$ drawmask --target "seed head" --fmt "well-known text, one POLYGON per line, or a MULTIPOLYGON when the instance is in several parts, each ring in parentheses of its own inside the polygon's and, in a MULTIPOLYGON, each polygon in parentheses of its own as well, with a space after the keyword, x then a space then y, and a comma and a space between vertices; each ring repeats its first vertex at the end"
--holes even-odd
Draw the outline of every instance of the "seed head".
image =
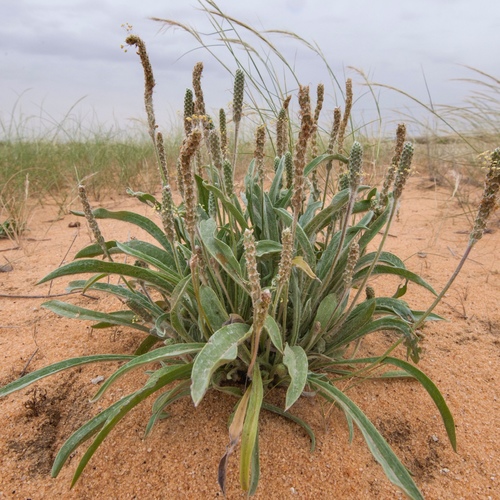
POLYGON ((260 277, 257 268, 255 240, 252 232, 247 228, 244 233, 244 239, 243 241, 247 272, 250 285, 252 302, 254 309, 255 309, 257 303, 261 297, 261 292, 260 277))
POLYGON ((145 86, 144 99, 146 112, 148 120, 149 133, 154 143, 155 141, 155 135, 156 123, 153 105, 153 91, 155 84, 152 68, 146 48, 145 44, 141 38, 136 35, 129 35, 126 39, 126 43, 129 45, 135 45, 143 67, 145 80, 145 86))
POLYGON ((473 229, 470 235, 470 241, 474 243, 481 239, 484 233, 487 221, 491 214, 497 208, 497 198, 500 188, 500 148, 496 148, 491 155, 489 169, 486 176, 483 194, 476 217, 473 229))
POLYGON ((363 152, 361 144, 359 142, 355 141, 352 146, 349 161, 349 186, 352 192, 355 194, 360 183, 361 176, 362 160, 363 152))
POLYGON ((196 100, 194 104, 194 114, 201 115, 206 115, 205 106, 203 92, 201 85, 201 80, 203 69, 203 62, 197 62, 194 67, 192 77, 193 87, 196 100))
POLYGON ((411 168, 411 163, 413 155, 414 149, 412 142, 405 142, 403 146, 401 157, 395 179, 393 195, 395 200, 399 199, 402 193, 405 184, 409 176, 411 168))
POLYGON ((282 249, 281 256, 278 268, 278 272, 276 278, 277 284, 283 286, 289 279, 291 272, 292 268, 293 248, 293 239, 292 232, 290 228, 284 228, 282 232, 282 249))
POLYGON ((184 141, 180 153, 180 158, 181 168, 184 190, 184 196, 186 208, 185 220, 187 232, 194 242, 194 238, 196 223, 196 208, 195 185, 194 177, 191 165, 191 160, 197 149, 202 139, 202 132, 196 127, 184 141))
POLYGON ((158 153, 158 160, 161 179, 163 185, 169 184, 169 174, 167 166, 166 155, 164 146, 163 135, 158 131, 157 136, 156 145, 158 153))
POLYGON ((291 152, 287 151, 285 154, 285 161, 284 159, 285 164, 286 184, 286 188, 290 188, 292 186, 294 173, 293 168, 293 160, 291 152))
POLYGON ((230 196, 230 195, 234 193, 233 178, 233 171, 232 166, 230 161, 226 160, 224 160, 223 165, 224 182, 225 190, 226 194, 230 196))
POLYGON ((264 159, 264 151, 266 135, 266 129, 264 125, 260 125, 256 131, 256 139, 254 156, 255 160, 255 165, 257 170, 259 182, 263 182, 264 176, 264 171, 263 167, 264 159))
POLYGON ((281 108, 278 117, 276 125, 276 136, 277 155, 280 159, 287 149, 288 137, 288 121, 287 114, 285 108, 281 108))
POLYGON ((191 89, 186 89, 185 93, 184 102, 184 127, 185 135, 188 136, 191 132, 193 125, 192 118, 194 114, 194 106, 193 93, 191 89))
POLYGON ((243 104, 244 93, 245 75, 242 69, 237 69, 235 75, 234 87, 233 102, 233 121, 238 124, 241 121, 243 104))
POLYGON ((396 173, 399 161, 400 161, 406 135, 406 126, 403 124, 399 124, 397 128, 396 139, 396 144, 393 158, 392 159, 391 164, 388 170, 385 178, 381 195, 383 201, 386 197, 388 192, 394 180, 396 173))
POLYGON ((340 153, 343 149, 343 145, 346 131, 349 120, 353 101, 352 80, 347 78, 346 83, 346 90, 345 107, 344 114, 342 120, 340 124, 338 136, 338 149, 340 153))
POLYGON ((301 85, 299 89, 299 100, 301 119, 301 126, 296 146, 294 162, 294 191, 291 204, 297 214, 301 209, 304 193, 304 173, 307 144, 313 129, 313 123, 311 111, 309 92, 309 87, 301 85))
POLYGON ((313 129, 311 135, 311 157, 314 158, 318 156, 317 145, 317 133, 319 117, 322 109, 324 98, 324 84, 318 84, 317 91, 317 99, 315 111, 313 121, 313 129))
POLYGON ((218 172, 222 172, 222 166, 223 160, 221 148, 220 139, 217 131, 218 130, 214 129, 209 132, 209 144, 213 163, 216 168, 218 172))
POLYGON ((85 185, 79 185, 78 189, 79 193, 79 197, 83 208, 85 217, 93 234, 96 241, 102 249, 104 255, 108 260, 112 260, 101 232, 96 219, 92 211, 86 192, 85 185))
POLYGON ((224 159, 227 157, 228 149, 227 125, 226 120, 226 113, 222 107, 219 111, 219 128, 221 141, 221 145, 222 155, 224 159))
POLYGON ((343 275, 343 280, 346 286, 346 287, 350 287, 352 283, 352 278, 354 273, 355 267, 359 259, 359 244, 355 241, 353 241, 350 246, 346 266, 343 275))
POLYGON ((174 205, 170 186, 167 184, 162 187, 162 200, 161 217, 164 231, 167 238, 172 245, 173 245, 175 238, 175 226, 173 210, 174 205))

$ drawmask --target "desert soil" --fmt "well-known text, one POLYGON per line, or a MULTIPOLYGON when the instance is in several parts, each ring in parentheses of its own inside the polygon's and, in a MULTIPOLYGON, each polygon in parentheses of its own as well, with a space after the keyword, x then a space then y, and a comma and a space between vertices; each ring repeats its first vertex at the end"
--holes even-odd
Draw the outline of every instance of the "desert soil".
MULTIPOLYGON (((84 450, 78 449, 56 479, 49 478, 52 461, 65 439, 88 419, 145 380, 144 373, 134 371, 97 403, 88 403, 98 387, 92 382, 97 376, 108 377, 117 366, 111 363, 86 366, 52 376, 32 387, 6 397, 0 403, 0 498, 19 499, 182 499, 207 499, 221 497, 216 478, 217 464, 228 442, 227 421, 235 401, 221 394, 209 394, 196 410, 188 399, 173 404, 170 418, 160 422, 147 439, 142 436, 152 402, 151 398, 120 422, 100 447, 75 487, 70 491, 71 477, 84 450)), ((436 407, 419 384, 411 380, 368 381, 355 385, 348 393, 376 425, 410 471, 427 499, 500 499, 500 309, 500 232, 499 214, 495 214, 483 239, 477 244, 461 275, 436 311, 449 320, 425 325, 424 353, 419 366, 440 388, 456 420, 458 452, 452 450, 436 407)), ((28 231, 20 244, 0 239, 0 265, 10 263, 13 271, 0 273, 0 386, 12 381, 21 375, 65 358, 101 353, 132 353, 141 340, 137 334, 122 328, 92 330, 88 322, 60 318, 40 306, 47 299, 18 297, 63 294, 67 279, 35 287, 36 282, 91 241, 85 222, 70 214, 59 219, 57 207, 49 205, 34 209, 28 231), (80 228, 68 227, 79 220, 80 228)), ((316 398, 301 398, 292 411, 309 422, 316 433, 319 446, 311 454, 307 437, 299 427, 265 412, 260 425, 261 479, 256 498, 351 499, 400 499, 404 496, 387 480, 357 430, 351 445, 344 414, 316 398)), ((467 243, 472 217, 470 211, 479 198, 481 189, 462 186, 457 197, 423 177, 413 177, 405 193, 398 220, 392 227, 387 249, 404 259, 408 268, 420 274, 437 289, 446 282, 467 243)), ((74 304, 108 311, 117 307, 110 298, 73 295, 64 299, 74 304)), ((114 222, 101 225, 105 236, 117 238, 143 237, 138 229, 114 222)), ((381 333, 363 341, 362 354, 381 353, 393 337, 381 333)), ((229 465, 227 498, 245 498, 239 489, 236 453, 229 465)), ((433 300, 429 292, 411 284, 406 299, 414 307, 422 309, 433 300)), ((103 204, 112 209, 130 208, 150 216, 150 210, 139 202, 114 198, 103 204)), ((391 295, 398 283, 381 277, 372 283, 376 291, 388 290, 391 295)))

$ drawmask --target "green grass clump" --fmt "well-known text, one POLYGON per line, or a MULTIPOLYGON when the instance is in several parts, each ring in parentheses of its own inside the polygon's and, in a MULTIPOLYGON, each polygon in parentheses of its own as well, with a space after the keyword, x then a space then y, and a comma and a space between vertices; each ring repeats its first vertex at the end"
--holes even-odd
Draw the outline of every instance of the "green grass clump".
MULTIPOLYGON (((128 211, 91 210, 84 185, 78 189, 85 209, 77 214, 86 217, 97 242, 79 251, 73 261, 48 274, 40 283, 67 276, 89 274, 89 279, 72 281, 68 289, 100 292, 116 296, 127 307, 107 314, 54 300, 43 306, 62 316, 93 321, 95 329, 121 325, 136 330, 142 341, 134 354, 106 354, 69 359, 31 373, 1 389, 0 397, 64 369, 95 362, 125 361, 101 387, 93 400, 100 398, 116 381, 134 369, 147 370, 148 378, 142 387, 120 399, 87 422, 64 443, 55 460, 51 475, 56 476, 77 447, 92 440, 74 472, 74 484, 103 440, 130 410, 151 395, 156 395, 146 434, 165 416, 167 407, 179 398, 190 397, 196 407, 209 391, 217 391, 235 398, 227 448, 220 461, 217 474, 220 486, 225 493, 227 465, 236 446, 240 445, 240 485, 250 495, 256 491, 259 479, 259 422, 261 411, 271 411, 301 426, 315 445, 314 433, 307 423, 290 412, 303 393, 312 393, 343 410, 352 436, 355 423, 389 479, 414 500, 423 498, 415 482, 373 424, 337 382, 378 377, 414 377, 430 395, 442 417, 452 447, 456 449, 455 425, 449 408, 435 384, 415 366, 420 357, 419 330, 426 320, 441 319, 431 312, 445 291, 439 294, 384 246, 411 168, 414 146, 405 140, 405 128, 400 126, 383 188, 363 184, 363 146, 356 141, 345 142, 353 91, 346 84, 347 106, 336 111, 328 146, 322 151, 313 139, 318 117, 312 109, 308 86, 298 86, 299 123, 295 130, 284 118, 278 127, 257 126, 255 151, 247 169, 242 190, 235 189, 234 176, 237 153, 225 145, 224 134, 204 112, 203 94, 199 85, 203 65, 196 64, 193 76, 194 92, 186 99, 185 134, 174 169, 165 154, 162 137, 157 128, 152 99, 154 79, 144 43, 134 34, 126 42, 137 47, 145 73, 145 103, 149 131, 161 183, 161 199, 146 193, 133 194, 156 210, 156 220, 128 211), (144 229, 155 242, 104 240, 97 225, 100 219, 121 220, 144 229), (358 345, 367 335, 390 331, 394 340, 391 347, 373 357, 357 357, 358 345), (426 311, 411 309, 402 297, 417 285, 438 297, 426 311), (370 284, 372 277, 382 275, 399 276, 401 283, 390 296, 379 295, 370 284), (281 155, 271 159, 264 154, 267 137, 273 137, 275 129, 280 136, 281 155), (171 183, 176 178, 183 198, 179 204, 173 201, 171 183), (283 391, 283 408, 270 402, 269 395, 274 391, 283 391), (402 344, 406 348, 407 360, 391 355, 402 344)), ((492 155, 485 193, 465 257, 482 235, 486 221, 494 207, 499 186, 498 151, 492 155)), ((239 123, 236 119, 232 144, 237 146, 239 123)))

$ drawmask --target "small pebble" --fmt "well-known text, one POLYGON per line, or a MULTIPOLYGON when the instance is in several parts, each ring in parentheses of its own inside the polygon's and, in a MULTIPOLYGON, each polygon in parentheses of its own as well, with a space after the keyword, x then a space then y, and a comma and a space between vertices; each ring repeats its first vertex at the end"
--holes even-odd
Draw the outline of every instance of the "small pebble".
POLYGON ((96 377, 92 379, 91 378, 91 383, 95 385, 102 383, 105 379, 105 377, 101 375, 100 375, 96 377))

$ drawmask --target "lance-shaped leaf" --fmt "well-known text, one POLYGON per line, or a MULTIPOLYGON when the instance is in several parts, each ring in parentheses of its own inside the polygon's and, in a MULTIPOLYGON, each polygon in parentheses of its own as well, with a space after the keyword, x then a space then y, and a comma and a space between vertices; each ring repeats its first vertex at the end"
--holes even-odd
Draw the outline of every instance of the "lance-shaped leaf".
POLYGON ((87 309, 57 300, 54 300, 43 303, 42 307, 50 310, 61 316, 75 319, 97 321, 113 325, 118 325, 125 326, 149 333, 150 329, 147 327, 138 323, 133 322, 125 315, 104 313, 87 309))
POLYGON ((308 366, 307 356, 304 350, 299 346, 291 346, 285 345, 283 362, 287 368, 291 380, 286 395, 285 412, 295 403, 302 393, 307 382, 308 366))
POLYGON ((250 489, 252 465, 256 463, 258 467, 258 461, 255 460, 254 454, 258 431, 258 427, 260 412, 263 400, 263 387, 259 364, 257 363, 254 368, 253 372, 253 378, 250 390, 249 400, 242 432, 241 441, 240 472, 240 483, 243 490, 247 491, 250 489))
POLYGON ((267 314, 264 324, 264 329, 268 334, 271 341, 275 348, 281 353, 283 353, 283 341, 281 332, 278 325, 273 317, 267 314))
MULTIPOLYGON (((390 274, 399 276, 407 280, 415 283, 423 287, 435 295, 437 294, 433 287, 422 278, 418 275, 408 270, 385 265, 378 264, 372 269, 371 275, 390 274)), ((369 268, 365 268, 357 272, 353 277, 353 283, 361 281, 368 272, 369 268)))
POLYGON ((220 329, 229 318, 229 316, 214 290, 208 286, 201 286, 199 291, 201 305, 210 327, 214 332, 220 329))
POLYGON ((86 260, 75 261, 61 267, 50 273, 36 284, 41 284, 59 277, 76 274, 95 273, 102 273, 126 276, 147 282, 154 286, 168 291, 172 290, 178 280, 174 276, 167 276, 164 272, 154 271, 136 266, 112 262, 103 261, 92 259, 84 259, 86 260))
MULTIPOLYGON (((120 211, 114 212, 103 208, 99 208, 92 211, 96 219, 112 219, 127 222, 135 225, 145 231, 158 241, 166 250, 171 250, 170 244, 164 233, 150 218, 128 211, 120 211)), ((71 213, 75 215, 84 216, 84 213, 80 211, 72 211, 71 213)))
POLYGON ((225 270, 233 279, 238 284, 246 291, 246 287, 243 281, 241 267, 229 246, 222 241, 216 238, 214 234, 217 227, 216 222, 212 219, 207 219, 209 220, 200 221, 199 226, 200 235, 203 243, 212 257, 214 257, 225 270))
MULTIPOLYGON (((181 380, 189 377, 192 365, 187 363, 186 365, 176 365, 163 367, 153 373, 143 387, 131 395, 122 399, 116 407, 107 415, 107 419, 103 424, 94 440, 86 451, 78 465, 73 478, 71 486, 75 484, 93 455, 102 442, 123 417, 132 409, 149 396, 166 385, 177 380, 181 380)), ((53 467, 53 474, 56 467, 57 457, 53 467)), ((86 438, 91 437, 87 433, 86 438)))
POLYGON ((170 345, 156 349, 155 350, 136 357, 121 367, 110 376, 102 385, 97 393, 92 399, 93 402, 100 398, 109 387, 121 377, 132 370, 151 363, 158 363, 168 359, 196 353, 200 351, 205 344, 201 343, 194 343, 190 344, 176 344, 170 345))
POLYGON ((100 355, 96 355, 73 358, 64 360, 40 369, 25 375, 18 379, 1 388, 0 389, 0 397, 3 397, 13 392, 23 389, 29 385, 46 377, 67 369, 86 364, 100 362, 121 361, 133 359, 135 357, 131 355, 107 354, 100 355))
POLYGON ((399 460, 383 437, 356 404, 341 391, 334 386, 328 381, 316 375, 310 375, 308 379, 311 384, 319 390, 321 395, 330 402, 337 402, 344 411, 356 424, 361 431, 370 450, 375 459, 380 463, 389 480, 404 491, 404 493, 414 500, 424 500, 424 498, 407 470, 399 460))
POLYGON ((251 332, 249 325, 241 323, 234 323, 222 327, 212 335, 207 343, 196 358, 193 367, 192 375, 191 396, 196 407, 199 404, 210 384, 211 378, 216 369, 226 363, 236 359, 238 352, 238 347, 248 336, 251 332))

